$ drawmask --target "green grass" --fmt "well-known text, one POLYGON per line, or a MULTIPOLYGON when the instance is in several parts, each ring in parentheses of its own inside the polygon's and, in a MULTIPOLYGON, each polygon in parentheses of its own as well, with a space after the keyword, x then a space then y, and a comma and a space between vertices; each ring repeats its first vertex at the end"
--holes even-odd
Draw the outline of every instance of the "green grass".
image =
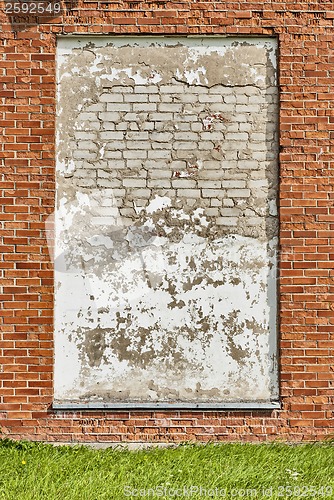
POLYGON ((93 450, 82 446, 71 447, 65 446, 56 447, 39 443, 15 442, 6 439, 0 442, 0 499, 11 500, 101 500, 105 499, 116 500, 140 498, 184 499, 231 498, 281 499, 292 498, 309 499, 313 498, 334 499, 334 446, 330 443, 292 446, 280 444, 253 445, 249 444, 195 445, 186 444, 175 448, 132 451, 120 449, 93 450))

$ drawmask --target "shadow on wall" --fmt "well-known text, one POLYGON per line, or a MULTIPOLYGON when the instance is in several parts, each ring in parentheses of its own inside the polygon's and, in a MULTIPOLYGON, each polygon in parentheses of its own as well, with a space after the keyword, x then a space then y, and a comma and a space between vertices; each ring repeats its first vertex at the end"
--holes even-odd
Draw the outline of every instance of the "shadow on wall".
MULTIPOLYGON (((273 123, 267 119, 265 132, 266 136, 266 143, 272 145, 272 149, 268 148, 266 154, 266 163, 265 176, 267 181, 268 189, 267 197, 268 201, 266 209, 267 213, 265 227, 266 235, 269 242, 274 236, 277 242, 275 246, 274 253, 270 265, 274 267, 269 269, 267 277, 267 303, 269 307, 269 313, 268 318, 270 331, 276 332, 276 335, 270 335, 268 345, 269 349, 268 354, 271 364, 271 389, 272 393, 276 393, 278 398, 279 390, 277 384, 278 362, 278 337, 279 327, 278 302, 278 287, 279 265, 283 257, 280 252, 279 231, 278 205, 279 199, 279 163, 278 159, 279 141, 278 131, 279 117, 279 96, 278 92, 273 93, 268 87, 265 92, 265 99, 269 106, 273 108, 271 112, 276 118, 273 129, 273 123)), ((269 54, 267 54, 267 67, 270 68, 270 61, 269 54)), ((268 244, 268 254, 272 251, 268 244)))

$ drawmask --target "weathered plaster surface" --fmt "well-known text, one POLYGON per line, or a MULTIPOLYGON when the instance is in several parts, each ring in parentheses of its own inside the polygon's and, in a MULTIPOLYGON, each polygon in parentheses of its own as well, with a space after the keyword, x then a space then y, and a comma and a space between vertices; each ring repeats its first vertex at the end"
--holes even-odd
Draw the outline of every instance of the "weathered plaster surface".
POLYGON ((269 39, 165 39, 153 38, 121 38, 60 39, 58 49, 57 190, 55 273, 56 298, 55 307, 55 400, 125 402, 183 402, 266 401, 277 398, 276 349, 277 149, 277 101, 275 43, 269 39))

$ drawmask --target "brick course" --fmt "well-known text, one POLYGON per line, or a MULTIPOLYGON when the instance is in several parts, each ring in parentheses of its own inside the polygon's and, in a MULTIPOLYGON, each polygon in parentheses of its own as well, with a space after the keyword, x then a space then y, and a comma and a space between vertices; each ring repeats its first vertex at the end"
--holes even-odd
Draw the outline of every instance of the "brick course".
MULTIPOLYGON (((333 333, 334 325, 333 220, 332 154, 334 113, 332 103, 334 2, 229 2, 151 1, 127 2, 122 0, 104 5, 99 2, 80 2, 76 9, 65 12, 63 16, 36 24, 18 24, 1 12, 1 55, 0 124, 2 128, 0 155, 2 163, 1 202, 1 270, 2 302, 1 321, 0 424, 3 436, 52 441, 144 441, 221 440, 261 441, 277 439, 294 441, 322 439, 333 435, 333 333), (54 209, 55 54, 57 35, 82 33, 112 35, 192 35, 277 36, 279 45, 280 159, 280 351, 281 411, 195 412, 188 411, 56 412, 52 410, 53 330, 53 274, 46 243, 44 221, 54 209)), ((121 105, 140 113, 141 101, 126 99, 121 105)), ((114 103, 109 110, 107 101, 106 114, 118 112, 114 103)), ((152 94, 149 99, 154 110, 157 104, 152 94)), ((169 100, 162 111, 165 117, 169 100)), ((98 182, 110 182, 101 176, 98 182)), ((104 119, 112 124, 114 117, 104 119)), ((245 188, 230 186, 230 190, 245 188)))

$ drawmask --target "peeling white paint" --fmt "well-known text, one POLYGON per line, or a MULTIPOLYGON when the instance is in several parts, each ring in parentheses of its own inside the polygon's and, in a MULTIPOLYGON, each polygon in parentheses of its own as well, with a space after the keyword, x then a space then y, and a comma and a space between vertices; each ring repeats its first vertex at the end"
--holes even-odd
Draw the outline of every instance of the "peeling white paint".
POLYGON ((167 197, 156 196, 149 204, 146 209, 146 213, 151 214, 155 212, 164 208, 172 206, 171 205, 171 198, 167 197))

